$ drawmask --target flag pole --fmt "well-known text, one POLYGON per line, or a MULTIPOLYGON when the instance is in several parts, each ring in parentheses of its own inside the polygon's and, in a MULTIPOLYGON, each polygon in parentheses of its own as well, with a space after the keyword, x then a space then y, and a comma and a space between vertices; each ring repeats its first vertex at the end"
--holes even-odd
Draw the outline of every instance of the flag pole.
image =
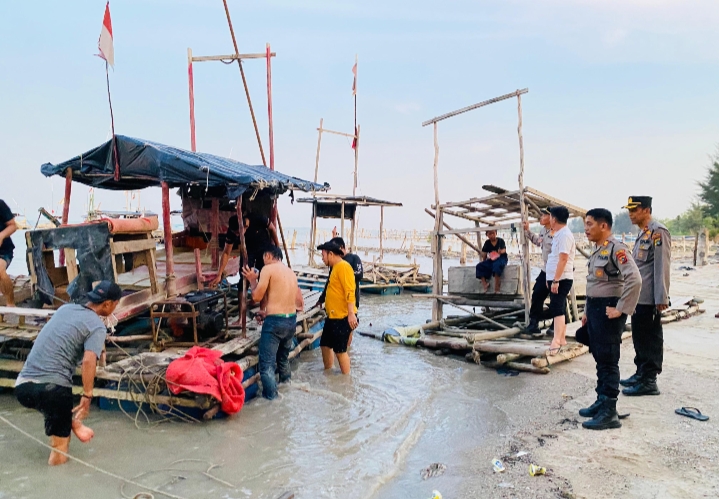
POLYGON ((114 119, 114 115, 112 106, 110 89, 109 78, 109 65, 106 59, 106 78, 108 98, 111 120, 112 141, 114 161, 115 168, 114 175, 114 180, 119 182, 120 176, 120 172, 118 156, 116 140, 115 134, 114 119))

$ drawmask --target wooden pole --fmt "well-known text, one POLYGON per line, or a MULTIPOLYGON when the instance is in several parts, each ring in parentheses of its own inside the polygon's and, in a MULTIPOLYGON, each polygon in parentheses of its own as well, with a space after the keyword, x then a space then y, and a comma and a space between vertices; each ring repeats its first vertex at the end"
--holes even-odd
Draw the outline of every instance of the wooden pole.
MULTIPOLYGON (((457 238, 465 244, 469 246, 479 254, 480 252, 480 247, 474 245, 466 238, 462 234, 457 234, 457 238)), ((433 219, 437 215, 430 210, 425 208, 425 212, 429 214, 433 219)), ((449 230, 455 230, 444 221, 443 220, 442 225, 449 230)), ((480 233, 477 233, 478 238, 481 242, 481 237, 480 233)))
POLYGON ((197 279, 197 287, 200 291, 204 289, 204 285, 202 267, 201 256, 201 252, 199 248, 195 248, 194 251, 195 263, 197 279))
MULTIPOLYGON (((269 167, 271 171, 274 171, 274 145, 273 122, 272 84, 271 67, 271 55, 270 44, 267 42, 266 47, 267 86, 268 118, 269 153, 269 167)), ((271 223, 276 223, 278 214, 277 204, 277 200, 275 199, 270 217, 271 223)), ((282 239, 284 243, 284 234, 281 234, 282 239)), ((282 232, 281 227, 279 232, 282 232)))
POLYGON ((285 237, 282 226, 280 217, 278 212, 276 212, 277 221, 278 223, 278 227, 280 232, 282 245, 284 250, 287 266, 291 269, 291 263, 290 259, 287 245, 285 237))
POLYGON ((355 145, 354 152, 355 157, 354 166, 353 191, 353 196, 356 196, 356 192, 358 183, 358 160, 359 156, 360 136, 360 125, 356 125, 355 145))
POLYGON ((235 52, 234 56, 238 56, 237 60, 250 112, 254 127, 263 165, 267 165, 259 131, 255 116, 247 82, 243 68, 242 61, 239 57, 239 52, 237 43, 232 24, 227 2, 227 0, 223 0, 224 7, 230 31, 235 52))
POLYGON ((196 152, 196 139, 195 120, 194 97, 194 79, 193 72, 192 49, 188 47, 188 74, 189 96, 190 123, 191 143, 191 151, 196 152))
POLYGON ((163 227, 165 251, 166 255, 165 259, 166 269, 166 293, 169 298, 177 295, 176 289, 174 267, 174 261, 171 224, 170 205, 170 200, 169 185, 164 181, 161 183, 162 195, 163 227))
MULTIPOLYGON (((521 94, 517 90, 518 108, 518 133, 520 156, 520 169, 518 178, 521 216, 522 224, 528 222, 528 214, 527 205, 525 200, 524 181, 524 154, 522 128, 522 117, 521 94)), ((522 247, 522 264, 524 276, 523 281, 523 290, 525 310, 525 324, 529 324, 529 316, 531 296, 530 284, 531 274, 529 242, 524 230, 520 230, 520 235, 522 247)))
MULTIPOLYGON (((241 286, 238 286, 238 290, 240 294, 239 298, 240 312, 240 319, 242 330, 242 337, 246 337, 247 333, 247 289, 247 280, 240 274, 241 286)), ((241 252, 240 271, 246 265, 248 264, 248 257, 243 226, 244 226, 242 206, 242 196, 237 198, 236 209, 237 217, 240 224, 239 238, 240 240, 241 252)))
MULTIPOLYGON (((440 205, 438 178, 438 159, 439 155, 438 132, 438 125, 435 121, 433 125, 434 151, 434 159, 433 166, 434 182, 435 204, 436 209, 435 216, 435 224, 433 238, 434 259, 433 272, 433 294, 438 296, 443 294, 442 245, 440 231, 442 227, 442 211, 440 205)), ((432 320, 437 321, 441 320, 443 316, 443 302, 438 299, 434 300, 432 314, 432 320)))
MULTIPOLYGON (((316 161, 314 177, 314 182, 317 183, 318 181, 318 175, 320 155, 321 141, 323 129, 323 117, 320 120, 320 125, 318 129, 318 139, 316 157, 316 161)), ((315 194, 313 191, 313 195, 315 194)))
POLYGON ((310 266, 312 266, 314 262, 314 255, 316 243, 317 223, 317 203, 313 201, 312 206, 312 218, 311 225, 310 244, 308 250, 309 255, 308 264, 310 266))
MULTIPOLYGON (((210 242, 211 250, 211 266, 212 270, 217 270, 219 266, 219 219, 220 215, 219 210, 219 199, 214 196, 211 200, 211 244, 210 242)), ((242 228, 242 222, 240 218, 240 226, 242 228)))
MULTIPOLYGON (((65 173, 65 189, 63 201, 62 221, 62 225, 68 225, 71 193, 72 187, 72 182, 73 172, 72 168, 68 168, 65 173)), ((64 250, 60 252, 59 260, 60 266, 65 266, 65 257, 64 250)))
POLYGON ((382 262, 383 258, 383 253, 384 219, 384 206, 380 206, 380 217, 379 252, 379 261, 382 262))
POLYGON ((343 239, 345 235, 346 234, 344 234, 345 220, 345 205, 344 201, 342 201, 341 206, 341 222, 340 235, 343 239))

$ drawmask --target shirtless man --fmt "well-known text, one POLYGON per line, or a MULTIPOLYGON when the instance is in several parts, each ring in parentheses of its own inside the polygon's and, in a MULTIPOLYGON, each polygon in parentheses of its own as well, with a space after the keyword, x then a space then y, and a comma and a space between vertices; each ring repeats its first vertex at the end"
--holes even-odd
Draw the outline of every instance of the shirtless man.
POLYGON ((280 383, 290 381, 291 371, 288 356, 292 349, 297 322, 297 312, 304 310, 304 301, 294 272, 282 263, 282 251, 276 246, 268 246, 263 253, 263 267, 259 275, 247 266, 243 267, 242 274, 250 283, 253 301, 260 303, 261 311, 260 315, 263 319, 259 348, 259 368, 263 389, 262 396, 270 400, 277 397, 277 383, 274 375, 279 374, 280 383))

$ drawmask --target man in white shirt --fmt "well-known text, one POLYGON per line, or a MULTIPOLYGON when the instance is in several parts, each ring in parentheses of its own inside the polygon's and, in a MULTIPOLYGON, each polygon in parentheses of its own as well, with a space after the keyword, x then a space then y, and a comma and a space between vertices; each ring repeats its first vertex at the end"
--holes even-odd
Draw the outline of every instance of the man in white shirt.
POLYGON ((575 241, 572 233, 566 225, 569 217, 569 212, 567 208, 562 206, 558 206, 550 208, 550 226, 553 232, 552 249, 546 264, 546 273, 547 285, 550 291, 550 302, 549 311, 554 320, 554 337, 550 345, 550 356, 558 353, 562 346, 566 345, 566 322, 565 318, 566 306, 566 300, 573 283, 573 277, 575 253, 575 241))

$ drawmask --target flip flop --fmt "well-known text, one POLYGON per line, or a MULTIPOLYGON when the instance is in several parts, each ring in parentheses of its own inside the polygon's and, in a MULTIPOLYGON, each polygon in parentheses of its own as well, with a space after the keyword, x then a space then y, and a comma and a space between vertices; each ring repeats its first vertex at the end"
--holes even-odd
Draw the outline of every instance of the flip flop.
POLYGON ((561 345, 560 347, 552 348, 547 349, 546 356, 553 356, 558 355, 561 351, 563 347, 561 345))
POLYGON ((694 407, 684 407, 674 410, 676 414, 688 417, 695 419, 699 421, 706 421, 710 418, 707 416, 702 414, 700 410, 694 407))

